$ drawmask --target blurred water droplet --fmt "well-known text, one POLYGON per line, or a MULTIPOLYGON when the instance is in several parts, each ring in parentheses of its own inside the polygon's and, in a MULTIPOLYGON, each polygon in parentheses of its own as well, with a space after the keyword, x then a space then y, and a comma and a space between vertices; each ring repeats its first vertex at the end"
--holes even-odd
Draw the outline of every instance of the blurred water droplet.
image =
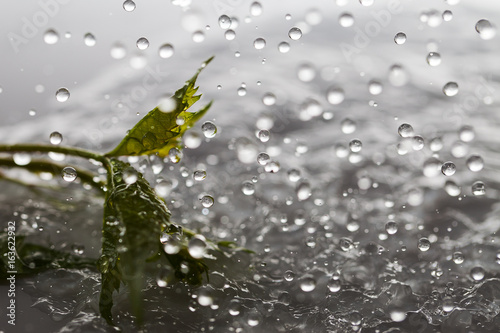
POLYGON ((445 95, 450 97, 458 94, 459 90, 458 84, 455 82, 447 82, 443 87, 443 92, 445 95))
POLYGON ((484 162, 481 156, 477 155, 472 155, 467 159, 466 164, 470 171, 474 172, 478 172, 482 170, 484 166, 484 162))
POLYGON ((389 81, 392 85, 396 87, 400 87, 405 85, 408 83, 409 79, 409 75, 405 68, 402 66, 398 64, 391 66, 391 67, 389 71, 389 78, 388 76, 389 81))
POLYGON ((28 165, 31 161, 31 156, 27 153, 16 153, 14 154, 13 155, 13 160, 16 165, 21 166, 28 165))
POLYGON ((238 316, 241 312, 241 307, 242 309, 241 302, 238 300, 234 299, 232 300, 231 300, 228 306, 228 311, 231 316, 238 316))
POLYGON ((174 53, 174 47, 170 44, 166 43, 168 44, 165 44, 161 45, 158 51, 159 56, 164 59, 166 59, 172 57, 174 53))
POLYGON ((62 171, 62 177, 64 180, 68 182, 72 182, 77 178, 77 174, 76 170, 72 167, 64 167, 62 171))
POLYGON ((472 184, 472 194, 475 196, 482 196, 486 194, 486 190, 485 185, 482 181, 477 181, 472 184))
POLYGON ((491 22, 485 19, 482 19, 477 22, 475 26, 475 30, 479 33, 480 38, 484 40, 489 40, 495 37, 496 35, 496 27, 491 24, 491 22))
POLYGON ((235 31, 231 29, 230 29, 226 31, 224 35, 226 39, 230 41, 235 39, 236 35, 235 31))
POLYGON ((94 35, 90 33, 86 33, 84 36, 84 42, 86 46, 92 47, 96 45, 96 39, 94 35))
POLYGON ((50 143, 54 145, 58 145, 62 142, 63 138, 62 134, 56 131, 50 134, 49 139, 50 143))
POLYGON ((264 48, 266 46, 266 42, 265 39, 261 38, 256 38, 258 39, 255 39, 253 44, 255 48, 255 49, 259 50, 264 48))
POLYGON ((221 15, 218 19, 218 23, 220 28, 225 30, 230 28, 231 24, 231 19, 229 16, 225 15, 221 15))
POLYGON ((138 174, 136 170, 132 168, 128 168, 130 169, 126 169, 123 173, 123 181, 128 185, 134 184, 138 179, 138 174))
POLYGON ((355 132, 356 128, 356 123, 352 120, 348 118, 345 118, 341 123, 341 129, 344 134, 351 134, 355 132))
POLYGON ((298 66, 297 71, 297 75, 300 81, 305 82, 309 82, 313 80, 316 76, 316 70, 312 64, 308 63, 303 63, 298 66))
POLYGON ((406 33, 400 32, 396 34, 394 38, 394 42, 399 45, 401 45, 405 43, 407 39, 406 33))
POLYGON ((244 194, 248 196, 253 195, 255 192, 255 185, 250 181, 246 181, 242 183, 241 189, 243 193, 244 194))
POLYGON ((299 201, 304 201, 310 198, 312 194, 312 190, 311 185, 307 182, 301 182, 301 183, 297 185, 296 190, 297 197, 299 201))
POLYGON ((346 13, 341 13, 338 20, 339 24, 343 27, 346 28, 350 27, 354 25, 354 18, 352 14, 350 13, 344 12, 346 13))
POLYGON ((475 133, 474 129, 470 126, 464 125, 466 126, 462 126, 459 130, 459 137, 461 141, 466 142, 471 142, 475 137, 475 133))
POLYGON ((70 95, 70 93, 68 89, 63 87, 57 90, 55 95, 58 102, 65 102, 69 99, 70 95))
POLYGON ((383 89, 383 85, 378 81, 373 80, 369 82, 368 87, 369 93, 373 95, 378 95, 382 93, 383 89))
POLYGON ((287 172, 288 178, 291 182, 296 182, 301 179, 301 174, 299 170, 292 168, 287 172))
POLYGON ((414 135, 414 131, 413 127, 410 124, 404 123, 400 125, 398 129, 398 133, 401 137, 406 138, 413 137, 414 135))
POLYGON ((454 163, 449 161, 442 164, 441 171, 445 176, 450 176, 454 175, 456 171, 456 167, 454 163))
POLYGON ((449 180, 445 182, 444 188, 448 195, 449 195, 453 197, 459 196, 461 192, 461 188, 454 182, 449 180))
POLYGON ((329 103, 333 105, 337 105, 343 102, 345 98, 345 95, 344 90, 338 87, 330 87, 327 91, 327 96, 326 96, 329 103))
POLYGON ((293 27, 289 30, 288 34, 289 38, 293 40, 299 40, 302 36, 302 30, 297 27, 293 27))
POLYGON ((199 30, 194 32, 193 32, 192 36, 192 40, 197 43, 200 43, 204 41, 205 39, 205 35, 203 31, 199 30))
POLYGON ((201 144, 202 143, 202 139, 200 135, 198 133, 190 131, 191 132, 188 132, 184 135, 183 140, 186 147, 190 149, 194 149, 198 148, 201 144))
POLYGON ((111 48, 110 53, 111 57, 118 60, 121 59, 122 59, 126 56, 127 52, 125 47, 123 44, 119 43, 115 43, 111 48))
POLYGON ((51 29, 48 29, 44 34, 43 38, 45 43, 51 45, 57 43, 59 40, 59 35, 55 30, 51 29))
POLYGON ((202 236, 195 236, 189 241, 188 245, 188 249, 189 253, 192 257, 196 259, 200 259, 204 257, 206 253, 207 244, 202 236))
POLYGON ((412 149, 416 151, 422 150, 424 146, 424 139, 420 136, 414 136, 412 139, 412 149))
POLYGON ((445 10, 442 15, 443 20, 447 22, 451 21, 453 19, 453 15, 452 11, 448 10, 445 10))
POLYGON ((429 65, 434 67, 440 65, 441 63, 441 56, 439 53, 435 52, 429 52, 426 58, 426 60, 429 65))
POLYGON ((305 276, 307 277, 302 278, 300 282, 300 287, 302 291, 307 292, 312 292, 316 287, 316 281, 313 277, 309 276, 305 276))
POLYGON ((253 16, 259 16, 262 14, 263 10, 262 6, 260 2, 253 2, 250 6, 250 14, 253 16))
POLYGON ((135 2, 131 0, 127 0, 123 2, 123 9, 128 12, 135 10, 136 6, 135 2))
POLYGON ((207 121, 202 124, 201 129, 203 133, 206 138, 211 138, 215 137, 216 133, 217 133, 217 129, 216 125, 212 122, 211 121, 207 121))
POLYGON ((372 6, 374 4, 375 0, 359 0, 360 4, 364 6, 372 6))
POLYGON ((404 311, 397 309, 393 310, 390 313, 391 320, 392 320, 395 322, 403 322, 406 318, 406 314, 404 311))
POLYGON ((269 93, 269 91, 267 94, 266 92, 262 98, 262 100, 263 104, 267 106, 271 106, 275 104, 276 102, 276 97, 273 93, 269 93))
POLYGON ((149 46, 149 40, 146 38, 144 37, 142 37, 137 40, 136 45, 139 50, 146 50, 149 46))
POLYGON ((290 51, 290 44, 286 42, 282 42, 278 44, 278 49, 280 53, 286 53, 290 51))
POLYGON ((423 237, 418 240, 418 249, 423 252, 425 252, 429 250, 431 246, 431 244, 428 238, 423 237))
POLYGON ((200 200, 203 207, 208 208, 212 206, 213 206, 214 202, 214 198, 213 197, 209 195, 206 195, 202 197, 201 200, 200 200))

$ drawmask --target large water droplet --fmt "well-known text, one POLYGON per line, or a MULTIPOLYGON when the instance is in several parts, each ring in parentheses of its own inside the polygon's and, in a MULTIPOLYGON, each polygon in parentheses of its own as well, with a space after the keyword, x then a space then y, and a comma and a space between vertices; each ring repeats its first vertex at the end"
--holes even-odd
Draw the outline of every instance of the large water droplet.
POLYGON ((174 47, 170 44, 166 43, 166 44, 161 45, 158 51, 159 56, 164 59, 169 58, 174 54, 174 47))
POLYGON ((378 81, 373 80, 369 82, 368 87, 369 93, 373 95, 378 95, 382 93, 383 89, 383 84, 378 81))
POLYGON ((429 65, 434 67, 440 65, 441 63, 441 56, 439 53, 435 52, 429 52, 426 58, 426 60, 429 65))
POLYGON ((454 175, 456 171, 456 167, 454 163, 450 161, 443 163, 442 167, 441 168, 441 172, 446 176, 450 176, 454 175))
POLYGON ((250 6, 250 14, 253 16, 259 16, 262 14, 263 10, 262 6, 260 2, 253 2, 250 6))
POLYGON ((263 165, 265 165, 271 161, 270 156, 266 153, 262 152, 257 155, 257 160, 258 164, 263 165))
POLYGON ((349 146, 350 150, 355 153, 360 152, 362 148, 362 142, 358 139, 354 139, 350 141, 349 146))
POLYGON ((199 30, 194 32, 193 32, 192 36, 192 40, 196 43, 200 43, 204 41, 205 39, 205 35, 203 31, 199 30))
POLYGON ((350 27, 354 25, 354 18, 352 14, 350 13, 345 12, 340 14, 338 21, 341 26, 345 28, 350 27))
POLYGON ((385 226, 385 229, 388 234, 391 235, 396 234, 398 230, 398 226, 396 222, 394 221, 388 221, 385 226))
POLYGON ((66 167, 62 169, 62 174, 61 174, 63 179, 68 182, 72 182, 77 178, 77 174, 76 170, 72 167, 66 167))
POLYGON ((396 34, 394 38, 394 42, 399 45, 401 45, 405 43, 407 39, 406 33, 400 32, 396 34))
POLYGON ((216 133, 217 133, 217 129, 216 125, 212 122, 211 121, 207 121, 202 124, 201 129, 203 133, 206 138, 211 138, 215 137, 216 133))
POLYGON ((44 34, 43 38, 45 43, 51 45, 57 43, 59 39, 59 35, 55 30, 51 29, 48 29, 44 34))
POLYGON ((189 241, 188 245, 188 249, 189 253, 192 257, 196 259, 200 259, 203 258, 206 252, 207 245, 205 241, 202 236, 195 236, 189 241))
POLYGON ((455 82, 449 82, 445 84, 443 88, 443 92, 445 95, 450 97, 453 96, 457 95, 459 91, 459 87, 457 83, 455 82))
POLYGON ((485 19, 481 19, 476 23, 475 28, 478 33, 483 40, 489 40, 495 37, 496 33, 496 27, 492 25, 489 21, 485 19))
POLYGON ((267 130, 260 130, 259 132, 258 130, 257 136, 261 142, 265 143, 269 141, 270 137, 270 132, 267 130))
POLYGON ((449 180, 445 182, 444 188, 448 195, 452 196, 453 197, 457 197, 461 192, 461 188, 454 182, 449 180))
POLYGON ((58 132, 55 131, 50 134, 49 139, 50 143, 54 145, 58 145, 62 142, 63 138, 62 134, 58 132))
POLYGON ((341 121, 341 129, 344 134, 351 134, 355 132, 356 128, 356 122, 348 118, 347 118, 341 121))
POLYGON ((423 237, 418 240, 418 249, 423 252, 425 252, 429 250, 431 246, 431 244, 428 238, 423 237))
POLYGON ((218 20, 219 27, 225 30, 230 28, 231 24, 231 19, 229 16, 225 15, 221 15, 218 20))
POLYGON ((86 33, 84 36, 84 42, 86 46, 92 47, 96 45, 96 39, 94 35, 90 33, 86 33))
POLYGON ((316 76, 316 70, 312 64, 308 63, 303 63, 298 66, 297 71, 297 75, 300 81, 305 82, 309 82, 313 80, 316 76))
POLYGON ((69 99, 70 95, 70 93, 68 89, 63 87, 57 90, 55 95, 58 102, 65 102, 69 99))
POLYGON ((253 44, 255 48, 255 49, 259 50, 264 48, 266 46, 266 42, 265 39, 261 38, 256 38, 258 39, 255 39, 253 44))
POLYGON ((398 129, 398 133, 401 137, 406 138, 414 136, 414 131, 413 127, 410 124, 404 123, 400 125, 398 129))
POLYGON ((203 207, 208 208, 212 206, 213 206, 214 202, 214 198, 212 196, 208 195, 204 195, 200 200, 203 207))
POLYGON ((453 253, 453 260, 455 264, 461 264, 463 263, 465 259, 463 253, 458 251, 453 253))
POLYGON ((341 287, 341 284, 339 280, 337 279, 332 279, 334 278, 330 279, 328 283, 327 282, 327 286, 330 292, 336 293, 336 292, 340 291, 341 287))
POLYGON ((255 184, 250 181, 246 181, 242 183, 241 189, 243 193, 244 194, 248 196, 253 195, 255 192, 255 184))
POLYGON ((144 37, 142 37, 137 40, 136 45, 139 50, 146 50, 149 46, 149 40, 146 38, 144 37))
POLYGON ((313 277, 309 276, 305 276, 307 277, 302 278, 300 283, 300 287, 302 291, 307 292, 312 292, 316 287, 316 281, 313 277))
POLYGON ((14 154, 13 155, 13 160, 16 165, 21 166, 28 165, 31 161, 31 156, 27 153, 16 153, 14 154))
POLYGON ((110 53, 111 57, 118 60, 121 59, 122 59, 126 56, 127 52, 125 47, 123 44, 119 43, 115 43, 111 48, 110 53))
POLYGON ((475 281, 479 281, 483 280, 485 276, 485 269, 479 266, 475 266, 477 267, 472 268, 470 272, 471 276, 475 281))
POLYGON ((293 40, 299 40, 302 36, 302 31, 297 27, 293 27, 289 30, 288 34, 289 38, 293 40))
POLYGON ((236 35, 235 31, 231 29, 227 30, 224 34, 225 38, 230 41, 235 39, 236 35))
POLYGON ((478 172, 482 170, 484 166, 484 162, 481 156, 477 155, 472 155, 467 159, 466 164, 470 171, 474 172, 478 172))
POLYGON ((280 53, 286 53, 290 51, 290 44, 286 42, 282 42, 278 44, 278 49, 280 53))
POLYGON ((475 132, 473 128, 473 127, 465 125, 459 129, 459 137, 461 141, 466 142, 471 142, 475 137, 475 132))
POLYGON ((343 90, 343 89, 336 87, 330 87, 327 92, 327 96, 326 96, 329 103, 333 105, 337 105, 343 102, 345 98, 345 94, 343 90))
POLYGON ((123 2, 123 9, 128 12, 135 10, 136 6, 135 2, 131 0, 127 0, 123 2))
POLYGON ((135 184, 138 179, 138 172, 133 168, 128 168, 130 169, 126 169, 123 173, 123 181, 128 185, 135 184))

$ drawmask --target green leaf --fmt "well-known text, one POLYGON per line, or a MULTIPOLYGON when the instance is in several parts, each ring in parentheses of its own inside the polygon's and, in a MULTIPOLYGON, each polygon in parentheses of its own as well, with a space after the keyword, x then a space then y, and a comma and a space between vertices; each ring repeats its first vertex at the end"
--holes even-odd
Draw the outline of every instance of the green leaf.
POLYGON ((164 202, 158 198, 149 184, 140 173, 137 173, 137 180, 131 184, 127 184, 124 179, 124 173, 137 172, 129 164, 116 160, 111 160, 111 173, 108 178, 108 190, 104 207, 102 255, 99 261, 99 267, 102 274, 102 289, 99 303, 101 315, 111 324, 111 310, 113 303, 112 295, 114 291, 119 289, 121 280, 129 286, 132 310, 139 324, 142 322, 142 304, 141 291, 146 260, 150 257, 157 254, 159 250, 159 239, 164 225, 169 225, 170 213, 164 202))
POLYGON ((152 110, 133 127, 115 149, 105 155, 110 157, 143 155, 156 153, 161 157, 167 156, 170 149, 180 145, 180 139, 187 129, 188 129, 208 111, 212 103, 212 101, 197 112, 189 112, 187 111, 194 103, 200 99, 201 95, 195 95, 198 89, 195 85, 198 76, 205 66, 209 64, 213 57, 211 57, 202 65, 191 79, 187 81, 183 87, 176 92, 172 98, 175 103, 175 109, 168 112, 163 112, 158 106, 152 110))

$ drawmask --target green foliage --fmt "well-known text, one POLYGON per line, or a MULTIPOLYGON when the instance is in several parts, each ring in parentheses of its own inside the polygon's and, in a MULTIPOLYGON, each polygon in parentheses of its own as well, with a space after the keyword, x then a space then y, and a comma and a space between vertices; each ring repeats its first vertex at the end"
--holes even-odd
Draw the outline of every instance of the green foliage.
POLYGON ((196 102, 200 99, 201 95, 195 95, 198 89, 195 85, 199 74, 210 62, 214 57, 210 57, 198 70, 194 76, 189 80, 185 84, 182 88, 176 91, 172 98, 175 103, 175 108, 166 112, 157 107, 152 110, 133 127, 115 149, 105 155, 110 157, 144 155, 157 153, 161 157, 166 157, 171 149, 180 145, 180 139, 187 129, 188 129, 206 113, 212 104, 211 102, 197 112, 188 112, 187 110, 196 102))

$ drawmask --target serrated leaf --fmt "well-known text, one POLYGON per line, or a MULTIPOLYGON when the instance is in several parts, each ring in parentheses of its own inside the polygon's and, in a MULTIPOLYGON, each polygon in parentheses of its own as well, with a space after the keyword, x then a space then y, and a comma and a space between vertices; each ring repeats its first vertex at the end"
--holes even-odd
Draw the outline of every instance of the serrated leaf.
POLYGON ((104 207, 103 241, 102 246, 102 255, 99 261, 99 267, 102 274, 102 289, 100 299, 100 313, 111 324, 111 310, 113 303, 112 294, 119 289, 121 280, 129 286, 132 310, 140 325, 142 319, 142 302, 141 291, 146 260, 153 255, 157 254, 159 249, 159 239, 163 225, 169 225, 170 213, 164 202, 158 198, 149 184, 140 173, 137 173, 137 180, 131 184, 127 184, 124 179, 124 172, 136 172, 129 164, 116 160, 111 160, 112 169, 109 178, 108 190, 104 207))
POLYGON ((195 95, 198 89, 195 85, 199 74, 214 57, 210 57, 198 70, 194 76, 189 80, 185 84, 182 88, 176 91, 172 98, 175 103, 175 108, 169 112, 164 112, 158 107, 154 108, 131 129, 117 147, 105 155, 110 157, 123 156, 132 156, 158 153, 161 158, 167 156, 170 149, 180 145, 180 139, 187 129, 188 129, 207 112, 211 105, 211 102, 197 112, 189 112, 187 111, 194 103, 200 99, 201 95, 195 95))

